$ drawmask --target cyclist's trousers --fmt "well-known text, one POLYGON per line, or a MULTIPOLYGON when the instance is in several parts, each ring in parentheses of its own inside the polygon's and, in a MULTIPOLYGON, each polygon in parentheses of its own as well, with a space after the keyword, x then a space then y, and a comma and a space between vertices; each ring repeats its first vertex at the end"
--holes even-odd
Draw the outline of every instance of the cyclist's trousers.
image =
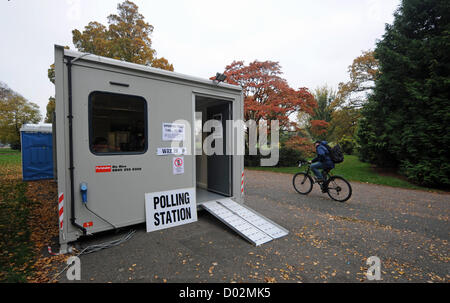
POLYGON ((324 169, 324 166, 322 162, 313 162, 315 163, 311 164, 311 169, 316 177, 319 179, 323 179, 323 176, 320 170, 320 169, 324 169))

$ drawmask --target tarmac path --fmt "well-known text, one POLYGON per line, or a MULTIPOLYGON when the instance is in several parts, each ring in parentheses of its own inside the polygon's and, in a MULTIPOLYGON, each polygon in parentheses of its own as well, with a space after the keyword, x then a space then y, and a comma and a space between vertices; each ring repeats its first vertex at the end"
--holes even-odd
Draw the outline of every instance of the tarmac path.
MULTIPOLYGON (((198 222, 153 233, 146 233, 143 225, 132 227, 138 231, 131 240, 117 247, 81 256, 81 282, 286 282, 367 282, 366 273, 369 267, 366 263, 367 257, 376 256, 381 260, 381 282, 448 282, 450 278, 449 253, 449 232, 450 194, 396 188, 352 182, 353 197, 345 203, 335 202, 316 188, 307 196, 298 195, 292 187, 292 175, 246 170, 245 197, 246 205, 289 230, 289 235, 257 247, 252 245, 205 211, 199 212, 198 222)), ((119 234, 112 232, 79 242, 81 247, 117 238, 119 234)), ((67 281, 64 273, 60 282, 67 281)))

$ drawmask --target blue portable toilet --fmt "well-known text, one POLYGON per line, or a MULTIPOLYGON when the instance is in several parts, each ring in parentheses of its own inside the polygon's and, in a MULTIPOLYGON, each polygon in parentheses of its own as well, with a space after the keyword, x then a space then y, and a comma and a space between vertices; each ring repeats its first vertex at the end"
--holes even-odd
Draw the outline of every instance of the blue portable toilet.
POLYGON ((53 160, 52 124, 24 124, 20 130, 21 134, 22 166, 23 181, 28 181, 46 179, 51 179, 54 177, 53 160))

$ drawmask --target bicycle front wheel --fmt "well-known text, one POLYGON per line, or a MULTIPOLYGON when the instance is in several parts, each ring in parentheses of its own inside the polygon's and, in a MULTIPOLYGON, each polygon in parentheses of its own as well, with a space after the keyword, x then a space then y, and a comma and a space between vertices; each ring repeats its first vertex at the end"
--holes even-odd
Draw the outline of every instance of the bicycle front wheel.
POLYGON ((296 191, 301 194, 305 195, 310 193, 312 189, 313 185, 313 182, 310 176, 302 172, 301 173, 297 173, 293 178, 293 185, 296 191))
POLYGON ((350 184, 348 181, 341 177, 337 176, 332 176, 328 182, 328 185, 327 192, 330 198, 334 200, 340 202, 344 202, 351 198, 352 193, 352 189, 350 184))

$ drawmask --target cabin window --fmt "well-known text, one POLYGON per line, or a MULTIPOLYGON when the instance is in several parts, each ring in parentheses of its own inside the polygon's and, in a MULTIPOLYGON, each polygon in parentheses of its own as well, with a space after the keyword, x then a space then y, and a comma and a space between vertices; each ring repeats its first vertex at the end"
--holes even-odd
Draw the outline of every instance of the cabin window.
POLYGON ((143 97, 103 92, 92 92, 89 97, 89 142, 91 152, 97 155, 132 154, 138 154, 146 152, 148 144, 147 119, 147 102, 143 97))

